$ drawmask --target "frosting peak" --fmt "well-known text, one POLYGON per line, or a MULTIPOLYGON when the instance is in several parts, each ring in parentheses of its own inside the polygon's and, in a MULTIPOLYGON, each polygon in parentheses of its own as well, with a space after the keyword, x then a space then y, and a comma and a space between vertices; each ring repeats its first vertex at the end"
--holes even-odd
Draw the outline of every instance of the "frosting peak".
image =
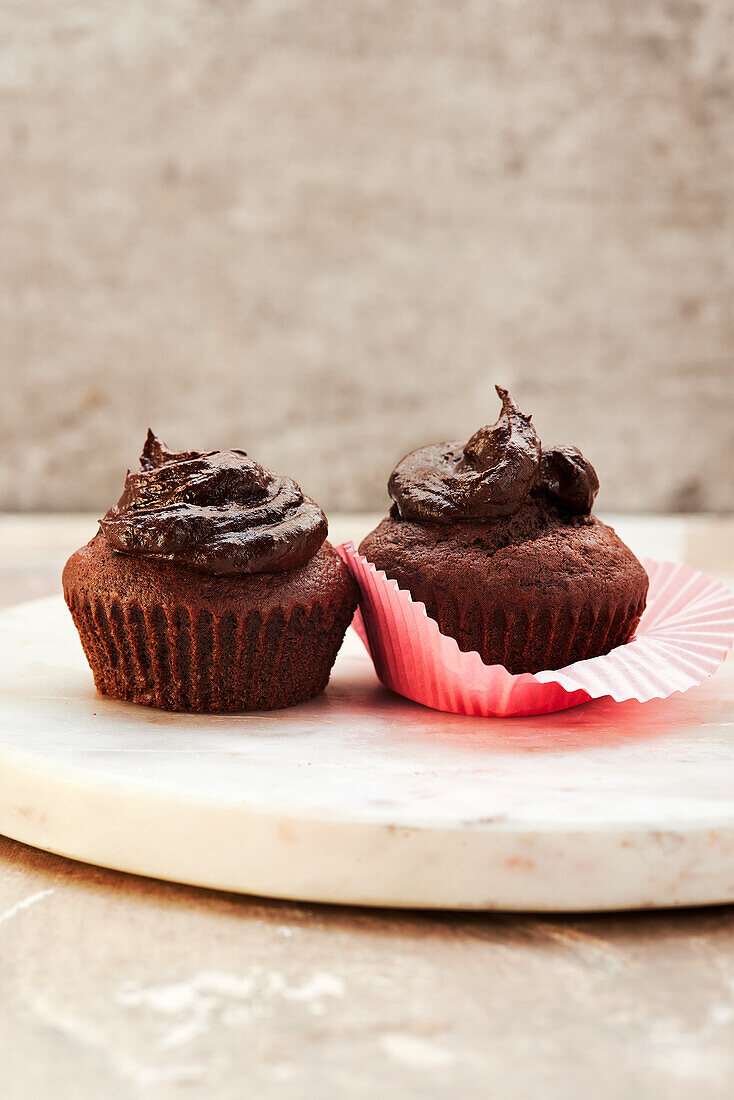
POLYGON ((589 514, 598 488, 598 480, 591 464, 574 448, 543 448, 530 418, 518 408, 506 389, 495 386, 503 406, 496 424, 479 428, 465 444, 454 441, 421 447, 405 456, 389 477, 388 490, 402 519, 447 524, 458 522, 492 522, 515 515, 532 492, 545 492, 558 508, 576 514, 589 514))
POLYGON ((172 562, 199 571, 216 574, 235 574, 284 571, 298 567, 314 556, 326 537, 328 528, 325 515, 292 479, 272 473, 248 457, 243 450, 171 452, 149 429, 137 472, 128 471, 122 496, 100 522, 103 535, 116 551, 172 562))

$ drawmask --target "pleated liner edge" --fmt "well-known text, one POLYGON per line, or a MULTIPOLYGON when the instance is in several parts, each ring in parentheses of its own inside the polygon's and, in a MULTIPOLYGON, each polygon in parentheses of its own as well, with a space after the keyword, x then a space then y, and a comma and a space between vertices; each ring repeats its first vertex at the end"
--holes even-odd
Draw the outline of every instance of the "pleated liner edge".
POLYGON ((661 699, 701 683, 723 663, 734 639, 734 596, 726 586, 684 564, 642 559, 650 580, 647 605, 634 639, 602 656, 576 662, 561 669, 512 676, 502 665, 486 666, 477 652, 463 653, 454 639, 443 634, 424 606, 356 551, 350 542, 336 548, 360 587, 360 607, 353 624, 370 653, 379 679, 395 692, 431 708, 468 715, 505 717, 549 713, 607 695, 616 701, 661 699))

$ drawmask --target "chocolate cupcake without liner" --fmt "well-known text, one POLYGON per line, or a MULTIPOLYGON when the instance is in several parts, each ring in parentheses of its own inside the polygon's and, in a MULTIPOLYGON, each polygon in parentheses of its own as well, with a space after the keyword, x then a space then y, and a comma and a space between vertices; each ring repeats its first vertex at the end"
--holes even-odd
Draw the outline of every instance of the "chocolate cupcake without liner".
POLYGON ((282 708, 302 702, 323 691, 356 605, 356 586, 326 537, 328 528, 324 512, 291 480, 264 469, 240 450, 171 452, 149 431, 137 472, 128 472, 121 500, 101 520, 98 534, 68 560, 63 573, 63 590, 99 691, 114 697, 173 711, 223 712, 282 708))

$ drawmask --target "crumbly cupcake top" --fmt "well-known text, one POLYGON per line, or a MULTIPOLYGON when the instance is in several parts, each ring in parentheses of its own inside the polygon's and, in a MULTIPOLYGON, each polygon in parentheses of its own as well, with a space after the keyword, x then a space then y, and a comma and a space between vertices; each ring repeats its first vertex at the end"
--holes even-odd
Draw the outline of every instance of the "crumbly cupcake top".
POLYGON ((221 575, 287 571, 302 566, 314 556, 325 540, 329 528, 324 513, 292 479, 270 472, 248 457, 244 450, 171 452, 149 429, 137 472, 128 471, 122 496, 100 521, 102 533, 115 551, 167 561, 202 572, 221 575))
POLYGON ((543 448, 529 416, 518 408, 506 389, 495 386, 503 406, 495 425, 482 427, 465 443, 453 441, 424 446, 406 455, 394 469, 388 482, 388 490, 400 519, 449 525, 456 522, 492 523, 515 515, 531 494, 545 494, 558 509, 574 515, 590 515, 599 484, 594 468, 575 447, 543 448))

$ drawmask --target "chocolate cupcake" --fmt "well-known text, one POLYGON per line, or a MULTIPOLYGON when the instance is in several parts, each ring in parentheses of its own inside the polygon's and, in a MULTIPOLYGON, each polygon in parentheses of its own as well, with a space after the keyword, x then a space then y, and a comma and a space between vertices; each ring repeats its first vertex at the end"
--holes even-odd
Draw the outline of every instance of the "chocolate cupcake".
POLYGON ((571 447, 543 448, 529 417, 522 413, 505 390, 496 387, 503 407, 495 425, 481 428, 466 443, 447 442, 421 448, 405 456, 390 476, 387 488, 394 502, 389 516, 360 543, 360 553, 422 603, 443 634, 453 637, 462 651, 477 651, 487 665, 502 664, 513 674, 561 668, 576 661, 601 655, 631 639, 645 606, 648 582, 644 568, 611 528, 590 514, 599 485, 595 470, 579 451, 571 447))
POLYGON ((128 472, 121 500, 101 519, 99 533, 68 560, 63 573, 63 590, 99 691, 114 697, 173 711, 225 712, 281 708, 305 701, 323 691, 356 605, 356 585, 327 539, 327 520, 320 508, 291 480, 264 469, 240 450, 172 453, 149 431, 137 472, 128 472))

